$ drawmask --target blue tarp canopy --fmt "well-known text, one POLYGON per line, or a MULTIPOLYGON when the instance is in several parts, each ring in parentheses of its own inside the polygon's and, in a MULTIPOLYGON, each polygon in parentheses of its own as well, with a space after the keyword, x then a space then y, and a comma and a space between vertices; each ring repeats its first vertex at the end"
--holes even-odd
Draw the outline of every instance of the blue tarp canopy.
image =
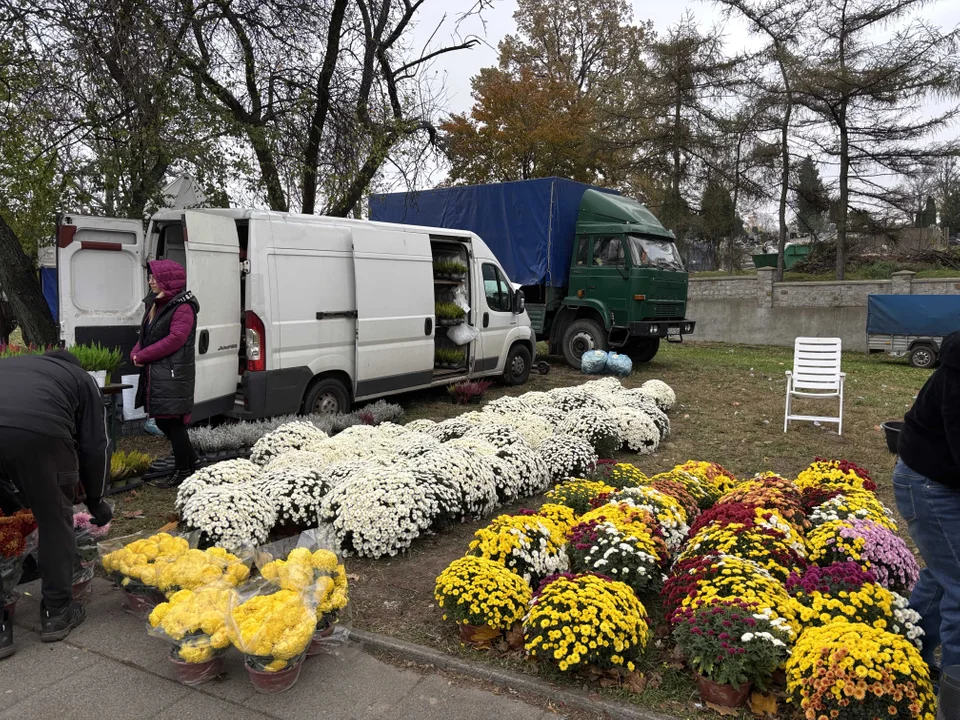
MULTIPOLYGON (((371 220, 472 231, 491 248, 512 282, 522 285, 544 284, 554 287, 566 287, 581 198, 590 185, 555 177, 532 180, 474 186, 446 188, 407 193, 392 193, 371 196, 369 202, 371 220)), ((594 188, 603 192, 619 194, 608 189, 594 188)))
POLYGON ((960 329, 960 295, 869 295, 868 303, 867 333, 874 334, 904 335, 942 337, 960 329))

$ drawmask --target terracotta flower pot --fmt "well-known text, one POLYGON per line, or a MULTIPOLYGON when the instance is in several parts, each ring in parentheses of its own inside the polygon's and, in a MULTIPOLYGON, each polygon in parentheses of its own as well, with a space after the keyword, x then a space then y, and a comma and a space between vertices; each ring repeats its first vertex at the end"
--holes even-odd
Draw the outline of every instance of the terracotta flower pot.
POLYGON ((82 580, 73 584, 73 590, 72 592, 74 600, 82 600, 89 596, 92 592, 91 580, 82 580))
POLYGON ((293 661, 285 668, 276 672, 270 672, 258 670, 253 667, 249 659, 245 660, 245 666, 251 681, 257 692, 264 694, 277 694, 290 689, 295 685, 300 675, 303 665, 303 658, 302 656, 293 661))
POLYGON ((498 630, 488 625, 481 625, 459 624, 458 627, 461 642, 476 647, 489 647, 495 640, 499 639, 502 633, 498 630))
POLYGON ((18 596, 14 595, 11 599, 9 599, 3 607, 5 613, 7 618, 12 622, 14 618, 16 606, 18 600, 18 596))
POLYGON ((176 657, 176 649, 167 657, 174 667, 179 681, 186 686, 196 686, 212 680, 224 673, 224 663, 223 656, 219 655, 207 661, 198 663, 188 663, 176 657))
POLYGON ((730 707, 735 708, 743 705, 751 692, 752 683, 745 683, 739 686, 716 683, 698 674, 697 682, 700 695, 702 700, 724 707, 730 707))
POLYGON ((164 596, 158 591, 148 594, 130 592, 125 590, 124 593, 124 609, 130 613, 145 620, 147 619, 154 608, 160 603, 165 601, 164 596))
POLYGON ((335 624, 325 617, 318 622, 316 631, 307 650, 306 657, 312 657, 322 653, 328 644, 326 640, 333 635, 335 630, 335 624))
POLYGON ((785 688, 787 684, 786 672, 783 668, 779 668, 773 672, 771 676, 771 681, 774 686, 782 688, 785 688))

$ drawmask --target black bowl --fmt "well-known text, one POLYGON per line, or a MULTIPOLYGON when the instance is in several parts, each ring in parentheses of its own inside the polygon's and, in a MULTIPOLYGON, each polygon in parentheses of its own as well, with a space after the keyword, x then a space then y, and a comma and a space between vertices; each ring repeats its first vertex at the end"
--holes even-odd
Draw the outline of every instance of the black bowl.
POLYGON ((898 450, 898 441, 900 432, 903 426, 903 421, 887 421, 881 425, 884 432, 888 449, 892 454, 897 454, 898 450))

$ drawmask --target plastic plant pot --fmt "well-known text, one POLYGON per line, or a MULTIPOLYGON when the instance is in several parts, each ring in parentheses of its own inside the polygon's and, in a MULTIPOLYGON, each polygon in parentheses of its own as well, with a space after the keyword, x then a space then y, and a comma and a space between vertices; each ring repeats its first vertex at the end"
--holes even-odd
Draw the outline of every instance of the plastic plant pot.
POLYGON ((304 660, 303 656, 291 661, 284 669, 274 672, 259 670, 254 667, 251 659, 248 655, 245 659, 245 666, 252 684, 257 692, 264 694, 278 694, 286 691, 293 687, 299 678, 303 665, 304 660))
POLYGON ((960 720, 960 666, 953 665, 942 669, 939 683, 938 706, 937 720, 960 720))
POLYGON ((6 613, 6 617, 12 622, 14 618, 17 602, 19 598, 19 593, 14 592, 7 600, 3 607, 4 612, 6 613))
POLYGON ((307 650, 306 657, 312 657, 321 654, 324 650, 328 643, 328 639, 335 633, 335 625, 329 618, 325 617, 318 622, 316 631, 307 650))
POLYGON ((204 662, 196 663, 188 663, 178 658, 176 649, 167 657, 173 666, 180 682, 187 686, 197 686, 214 679, 224 674, 224 660, 222 654, 204 662))
POLYGON ((92 594, 91 579, 83 580, 74 583, 72 592, 74 600, 84 600, 92 594))
POLYGON ((124 610, 140 618, 146 620, 154 608, 160 603, 165 601, 163 594, 158 591, 150 592, 149 594, 139 593, 135 593, 124 590, 124 610))
POLYGON ((709 702, 719 706, 732 708, 741 707, 745 702, 750 693, 752 685, 748 683, 738 686, 717 683, 698 674, 697 679, 698 689, 701 697, 705 702, 709 702))

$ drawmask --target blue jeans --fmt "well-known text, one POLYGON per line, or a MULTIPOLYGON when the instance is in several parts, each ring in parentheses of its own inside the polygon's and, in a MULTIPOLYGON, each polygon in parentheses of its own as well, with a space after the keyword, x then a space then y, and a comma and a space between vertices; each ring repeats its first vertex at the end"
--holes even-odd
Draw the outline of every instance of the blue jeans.
POLYGON ((960 489, 952 488, 918 474, 899 460, 892 476, 897 508, 907 524, 909 533, 918 548, 926 566, 921 571, 920 577, 910 597, 910 607, 922 615, 921 627, 924 631, 922 657, 931 668, 937 665, 934 654, 937 647, 942 645, 941 667, 960 664, 960 489))

